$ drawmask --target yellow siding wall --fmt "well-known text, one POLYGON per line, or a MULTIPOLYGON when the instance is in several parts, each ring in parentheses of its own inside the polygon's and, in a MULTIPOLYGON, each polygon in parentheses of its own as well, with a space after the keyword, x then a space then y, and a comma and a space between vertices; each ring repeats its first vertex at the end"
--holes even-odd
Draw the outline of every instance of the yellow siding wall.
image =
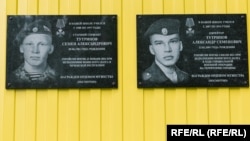
MULTIPOLYGON (((182 14, 186 13, 190 14, 209 13, 247 13, 250 8, 250 0, 0 0, 0 62, 1 66, 0 73, 0 141, 166 141, 166 124, 189 124, 193 123, 198 124, 250 124, 250 88, 195 88, 141 89, 137 89, 136 58, 136 14, 182 14), (62 14, 66 15, 71 14, 118 14, 118 53, 119 85, 119 89, 80 89, 10 90, 5 90, 6 32, 6 14, 62 14)), ((250 18, 248 15, 248 27, 250 22, 250 18)))

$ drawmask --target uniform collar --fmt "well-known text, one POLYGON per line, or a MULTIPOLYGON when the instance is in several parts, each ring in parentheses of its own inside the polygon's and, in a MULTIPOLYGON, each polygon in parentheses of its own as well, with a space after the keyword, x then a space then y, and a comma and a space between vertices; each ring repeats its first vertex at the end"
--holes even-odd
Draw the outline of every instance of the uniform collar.
POLYGON ((178 78, 176 70, 177 70, 177 66, 173 65, 175 66, 171 66, 171 68, 165 66, 160 63, 156 60, 155 63, 161 70, 164 74, 170 81, 174 83, 178 83, 178 78))

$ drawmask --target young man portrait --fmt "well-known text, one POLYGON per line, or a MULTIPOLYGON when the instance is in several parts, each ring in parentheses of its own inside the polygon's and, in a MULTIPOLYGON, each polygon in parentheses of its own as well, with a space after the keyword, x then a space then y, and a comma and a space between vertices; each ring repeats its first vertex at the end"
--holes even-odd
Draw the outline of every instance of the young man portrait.
POLYGON ((182 42, 180 38, 179 30, 180 26, 180 20, 175 19, 162 18, 152 23, 146 31, 144 35, 145 39, 149 39, 148 51, 149 49, 150 54, 154 56, 154 60, 152 64, 148 68, 143 71, 142 76, 142 86, 155 87, 153 86, 159 87, 181 85, 187 83, 189 79, 189 74, 179 69, 176 64, 180 57, 181 51, 183 50, 183 46, 182 42))
POLYGON ((56 85, 56 74, 55 70, 50 67, 47 61, 49 55, 53 53, 54 49, 54 47, 52 43, 52 36, 51 27, 50 23, 43 20, 37 20, 25 26, 21 29, 21 31, 17 34, 16 39, 16 41, 19 47, 18 49, 20 53, 23 57, 23 62, 11 75, 11 80, 10 84, 15 86, 22 87, 22 86, 27 87, 49 87, 53 85, 56 85))

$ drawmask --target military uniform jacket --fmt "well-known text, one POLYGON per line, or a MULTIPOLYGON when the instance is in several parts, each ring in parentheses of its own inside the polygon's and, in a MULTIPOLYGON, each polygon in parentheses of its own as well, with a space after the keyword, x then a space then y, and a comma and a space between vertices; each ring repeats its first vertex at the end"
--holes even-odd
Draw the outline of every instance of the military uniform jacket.
POLYGON ((164 73, 156 64, 155 61, 152 65, 143 72, 142 77, 143 81, 142 82, 142 86, 151 87, 158 87, 175 86, 179 86, 185 84, 189 81, 190 77, 186 72, 182 71, 177 67, 176 68, 177 80, 177 84, 174 84, 164 73))
POLYGON ((23 64, 11 74, 10 82, 12 83, 8 84, 14 87, 18 87, 33 88, 43 88, 52 87, 57 85, 56 76, 57 76, 54 70, 49 66, 48 65, 46 69, 43 73, 37 74, 39 73, 29 73, 24 69, 24 65, 23 64))

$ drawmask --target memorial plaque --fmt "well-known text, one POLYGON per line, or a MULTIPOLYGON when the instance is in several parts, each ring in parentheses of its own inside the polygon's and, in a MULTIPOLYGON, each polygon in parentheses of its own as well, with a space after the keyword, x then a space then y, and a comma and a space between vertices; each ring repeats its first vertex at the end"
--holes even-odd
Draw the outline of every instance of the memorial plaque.
POLYGON ((7 45, 6 88, 73 88, 117 88, 118 84, 117 59, 117 15, 7 15, 7 45))
POLYGON ((249 87, 248 63, 248 59, 246 18, 246 14, 195 14, 183 15, 137 15, 137 80, 139 88, 170 87, 249 87))

